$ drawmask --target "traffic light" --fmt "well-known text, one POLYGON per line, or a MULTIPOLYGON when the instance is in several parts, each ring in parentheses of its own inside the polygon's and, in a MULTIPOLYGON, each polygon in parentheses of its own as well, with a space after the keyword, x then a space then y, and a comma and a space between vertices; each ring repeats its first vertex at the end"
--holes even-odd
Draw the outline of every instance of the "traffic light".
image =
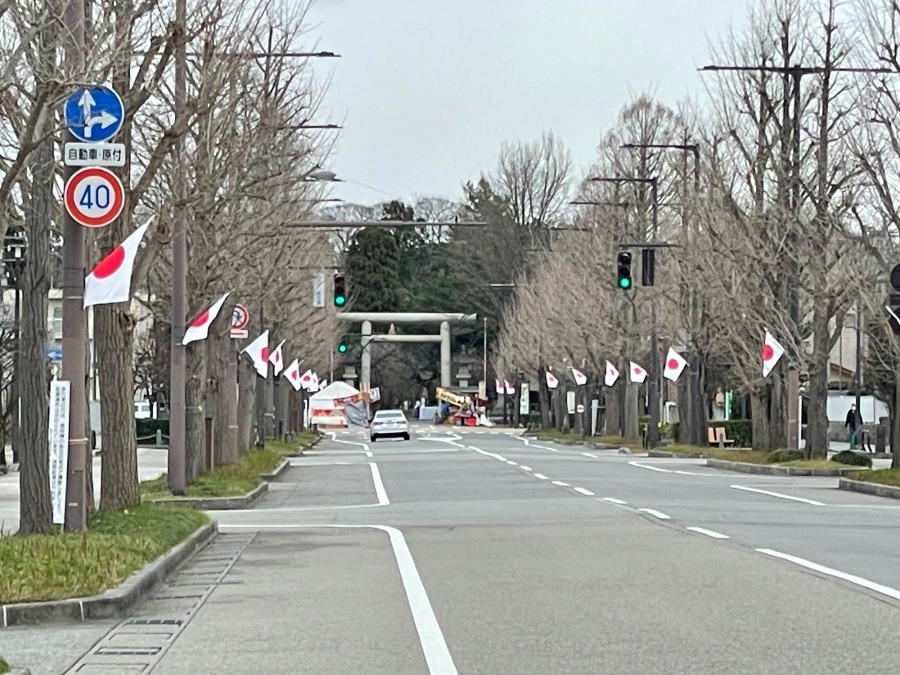
POLYGON ((888 315, 888 321, 892 330, 896 335, 900 336, 900 265, 896 265, 891 271, 890 276, 890 282, 892 290, 889 296, 887 309, 888 315))
POLYGON ((345 281, 344 275, 340 274, 335 274, 334 279, 334 288, 333 297, 334 305, 340 308, 345 306, 347 300, 346 296, 345 281))
POLYGON ((338 344, 337 350, 339 354, 343 354, 347 352, 350 347, 345 339, 341 339, 338 344))
POLYGON ((632 254, 628 251, 620 251, 617 256, 617 266, 618 270, 617 287, 623 290, 630 290, 633 284, 631 267, 632 261, 632 254))

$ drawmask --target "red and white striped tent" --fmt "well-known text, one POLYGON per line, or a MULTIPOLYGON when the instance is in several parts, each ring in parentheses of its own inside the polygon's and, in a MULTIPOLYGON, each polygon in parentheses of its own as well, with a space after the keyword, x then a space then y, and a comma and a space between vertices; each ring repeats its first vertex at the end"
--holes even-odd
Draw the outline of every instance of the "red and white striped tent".
POLYGON ((321 427, 336 428, 347 428, 348 424, 345 409, 345 400, 352 400, 356 397, 361 396, 360 392, 352 386, 342 381, 336 381, 328 385, 320 391, 312 395, 309 400, 310 423, 321 427))

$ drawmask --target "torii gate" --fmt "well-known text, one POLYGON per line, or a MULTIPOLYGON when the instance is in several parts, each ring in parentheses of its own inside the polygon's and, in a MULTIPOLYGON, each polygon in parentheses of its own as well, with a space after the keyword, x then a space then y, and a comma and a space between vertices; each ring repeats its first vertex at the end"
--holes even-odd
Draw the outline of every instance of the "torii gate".
POLYGON ((447 313, 383 312, 343 312, 337 314, 338 319, 349 322, 361 322, 361 344, 362 348, 360 382, 360 390, 369 389, 371 384, 371 353, 368 347, 371 342, 416 343, 440 343, 440 380, 442 388, 449 388, 451 384, 451 364, 450 323, 477 323, 477 314, 447 313), (372 335, 372 323, 435 323, 440 324, 439 335, 372 335))

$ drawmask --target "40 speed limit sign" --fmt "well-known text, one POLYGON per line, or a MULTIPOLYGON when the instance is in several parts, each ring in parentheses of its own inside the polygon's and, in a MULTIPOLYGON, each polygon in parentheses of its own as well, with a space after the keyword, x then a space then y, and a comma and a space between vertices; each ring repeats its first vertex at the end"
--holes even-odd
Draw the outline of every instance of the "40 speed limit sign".
POLYGON ((64 200, 66 210, 75 221, 86 227, 103 227, 114 221, 121 214, 124 204, 124 188, 118 177, 108 169, 101 167, 88 167, 75 172, 67 182, 65 187, 64 200))

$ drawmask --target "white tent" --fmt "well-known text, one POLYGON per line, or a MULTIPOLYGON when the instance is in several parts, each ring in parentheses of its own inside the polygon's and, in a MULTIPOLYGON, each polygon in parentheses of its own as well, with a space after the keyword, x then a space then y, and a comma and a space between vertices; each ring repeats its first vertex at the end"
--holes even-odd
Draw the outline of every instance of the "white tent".
POLYGON ((343 381, 335 381, 330 384, 320 391, 312 395, 309 400, 310 424, 325 426, 347 427, 347 422, 343 404, 340 400, 356 396, 360 393, 357 389, 343 381))

